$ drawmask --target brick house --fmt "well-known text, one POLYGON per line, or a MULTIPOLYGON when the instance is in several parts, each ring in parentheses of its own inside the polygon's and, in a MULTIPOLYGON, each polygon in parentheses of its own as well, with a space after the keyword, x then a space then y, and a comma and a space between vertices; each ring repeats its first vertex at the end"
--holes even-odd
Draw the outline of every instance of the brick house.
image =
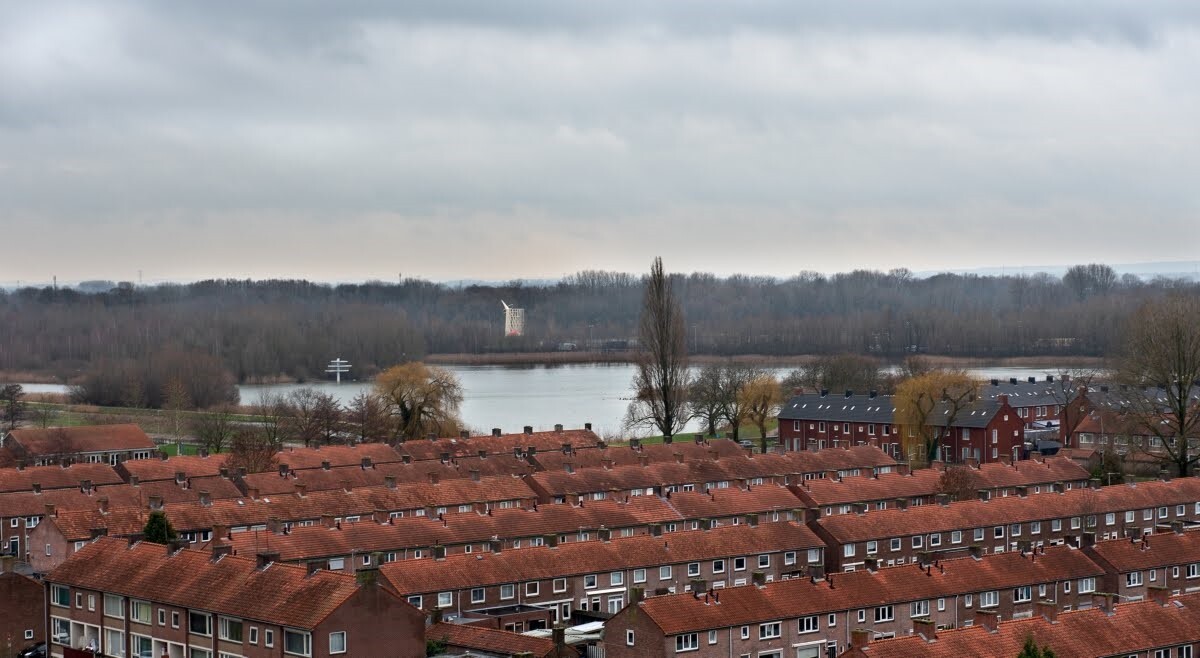
POLYGON ((447 652, 508 658, 575 658, 580 654, 574 648, 566 646, 562 641, 549 638, 535 637, 490 628, 477 624, 443 623, 432 624, 426 631, 426 638, 445 642, 447 652))
POLYGON ((629 587, 639 587, 657 592, 686 591, 694 585, 718 587, 748 583, 756 571, 762 579, 776 580, 806 573, 811 565, 821 565, 823 545, 805 526, 789 523, 771 523, 754 526, 742 525, 664 535, 606 539, 558 545, 554 536, 548 537, 544 546, 469 555, 442 556, 435 552, 435 559, 383 564, 381 571, 386 585, 418 607, 441 610, 447 619, 465 616, 494 618, 498 627, 517 631, 547 627, 554 622, 569 619, 573 610, 614 614, 629 600, 629 587))
POLYGON ((18 650, 46 640, 44 615, 45 601, 43 584, 34 579, 14 571, 16 559, 10 556, 2 556, 0 560, 0 646, 18 650))
POLYGON ((554 430, 535 432, 531 426, 526 426, 521 433, 504 433, 498 428, 493 429, 491 435, 469 436, 465 433, 455 438, 434 438, 430 440, 409 440, 397 446, 396 451, 402 455, 408 455, 412 461, 441 460, 446 453, 453 458, 478 456, 480 450, 489 455, 534 453, 561 450, 564 445, 574 449, 596 448, 604 443, 592 430, 590 422, 585 424, 583 429, 565 430, 562 425, 556 425, 554 430))
POLYGON ((1190 524, 1200 519, 1200 478, 1185 478, 1166 482, 1158 481, 1108 487, 1066 489, 1056 486, 1060 493, 966 501, 831 516, 818 519, 809 525, 828 545, 826 568, 829 572, 862 568, 867 558, 882 560, 885 564, 908 564, 925 554, 950 558, 972 552, 987 553, 1017 550, 1025 541, 1034 546, 1067 543, 1078 546, 1088 530, 1105 539, 1150 532, 1157 526, 1179 521, 1190 524))
MULTIPOLYGON (((780 444, 790 451, 820 450, 825 448, 864 445, 876 446, 893 457, 902 458, 903 429, 897 425, 894 399, 890 396, 878 396, 873 392, 866 395, 856 395, 849 391, 842 397, 831 396, 826 392, 793 396, 783 405, 779 415, 780 444)), ((1009 404, 1007 395, 999 395, 993 400, 982 398, 957 413, 946 432, 939 424, 936 432, 941 445, 940 460, 950 463, 972 460, 982 463, 999 461, 1003 457, 1019 460, 1024 446, 1024 423, 1009 404)), ((930 418, 940 418, 941 413, 935 408, 930 418)))
POLYGON ((652 526, 679 525, 683 518, 667 502, 657 497, 640 497, 627 502, 605 501, 588 502, 585 506, 543 505, 533 509, 499 509, 479 514, 451 514, 441 518, 416 516, 393 518, 384 513, 352 523, 294 527, 286 530, 280 523, 268 523, 267 531, 230 533, 228 539, 237 554, 253 554, 266 544, 279 554, 282 562, 311 564, 318 568, 352 571, 373 553, 382 553, 385 561, 431 558, 434 546, 441 546, 447 555, 492 551, 493 541, 500 542, 502 550, 541 545, 546 535, 556 535, 560 544, 578 541, 597 541, 603 528, 613 537, 648 535, 652 526))
POLYGON ((1200 591, 1200 531, 1184 531, 1181 523, 1176 523, 1173 531, 1163 532, 1126 539, 1119 539, 1085 544, 1083 552, 1107 571, 1102 591, 1117 594, 1122 601, 1137 601, 1148 597, 1151 587, 1164 587, 1173 595, 1194 593, 1200 591))
POLYGON ((605 623, 605 658, 663 657, 686 653, 700 657, 779 656, 815 658, 848 646, 853 629, 865 629, 878 638, 909 634, 916 625, 949 628, 972 623, 976 609, 1006 619, 1032 616, 1035 596, 1050 600, 1057 610, 1090 605, 1090 593, 1103 571, 1077 550, 1055 546, 1037 554, 1005 554, 948 560, 922 568, 914 565, 848 573, 707 592, 652 598, 630 604, 605 623))
POLYGON ((316 658, 335 656, 393 656, 411 658, 425 655, 425 615, 378 585, 376 570, 363 570, 356 576, 323 572, 309 575, 305 569, 273 562, 269 553, 253 558, 230 556, 225 546, 209 551, 176 550, 159 545, 100 537, 46 576, 46 620, 53 657, 90 646, 105 655, 183 658, 217 658, 222 655, 261 658, 286 654, 316 658))
POLYGON ((6 468, 0 469, 0 493, 24 492, 79 488, 87 481, 93 486, 120 484, 124 481, 110 465, 99 463, 77 463, 68 465, 56 465, 6 468))
POLYGON ((1037 645, 1051 648, 1058 658, 1093 658, 1097 656, 1119 656, 1123 658, 1168 658, 1194 656, 1200 649, 1200 594, 1168 598, 1165 590, 1157 589, 1153 600, 1126 604, 1115 604, 1109 595, 1095 595, 1098 604, 1089 609, 1059 613, 1051 606, 1039 606, 1039 614, 1029 619, 1001 622, 988 615, 982 615, 974 627, 948 631, 935 631, 928 629, 909 637, 872 642, 868 631, 855 631, 853 646, 844 656, 848 658, 906 658, 912 656, 931 658, 958 658, 965 656, 984 658, 1010 658, 1019 654, 1027 639, 1031 638, 1037 645))
POLYGON ((147 459, 157 453, 157 445, 135 424, 115 424, 109 425, 46 428, 20 428, 9 431, 3 440, 3 448, 8 450, 18 462, 33 465, 55 464, 63 461, 116 464, 129 459, 147 459))

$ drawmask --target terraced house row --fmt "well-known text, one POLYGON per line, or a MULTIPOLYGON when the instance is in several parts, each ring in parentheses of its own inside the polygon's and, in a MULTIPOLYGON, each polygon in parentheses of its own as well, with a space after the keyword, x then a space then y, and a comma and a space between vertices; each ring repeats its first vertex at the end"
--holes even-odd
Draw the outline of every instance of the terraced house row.
MULTIPOLYGON (((882 568, 874 559, 862 570, 753 586, 649 598, 632 602, 606 622, 605 655, 611 658, 642 656, 815 657, 852 649, 849 655, 932 655, 926 643, 937 644, 960 629, 982 626, 982 630, 963 633, 986 644, 1002 620, 1065 619, 1073 611, 1098 609, 1109 618, 1118 602, 1149 600, 1165 603, 1170 596, 1183 596, 1189 602, 1200 578, 1200 531, 1167 531, 1142 538, 1103 541, 1083 550, 1061 544, 1033 550, 956 558, 882 568), (909 653, 880 649, 891 645, 886 638, 916 637, 895 643, 909 653), (1139 583, 1118 591, 1118 580, 1139 583)), ((1164 635, 1158 647, 1173 647, 1200 641, 1200 626, 1164 635)), ((1072 655, 1147 655, 1144 635, 1141 646, 1113 642, 1113 649, 1072 655)), ((985 655, 963 644, 955 644, 960 655, 985 655)), ((1064 645, 1099 647, 1103 642, 1064 645)), ((1050 645, 1058 653, 1058 642, 1050 645)))

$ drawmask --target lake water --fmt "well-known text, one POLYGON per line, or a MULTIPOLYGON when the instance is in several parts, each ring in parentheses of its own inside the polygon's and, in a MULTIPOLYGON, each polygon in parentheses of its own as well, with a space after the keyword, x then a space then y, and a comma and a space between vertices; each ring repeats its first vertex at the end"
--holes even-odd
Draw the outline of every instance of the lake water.
MULTIPOLYGON (((521 367, 503 366, 446 366, 463 382, 464 400, 461 415, 469 427, 486 432, 495 427, 514 433, 527 424, 536 430, 550 430, 558 422, 571 429, 590 421, 597 433, 618 433, 630 397, 634 368, 631 364, 578 364, 568 365, 521 367)), ((266 393, 287 393, 303 386, 310 386, 346 402, 370 386, 370 382, 324 382, 306 384, 246 385, 239 387, 243 404, 255 404, 266 393)), ((1045 375, 1058 373, 1059 368, 1017 367, 983 367, 968 370, 973 375, 984 379, 1034 376, 1044 380, 1045 375)), ((27 392, 65 392, 65 386, 46 384, 24 385, 27 392)), ((777 376, 785 376, 792 368, 770 369, 777 376)), ((695 431, 699 427, 693 424, 687 431, 695 431)))

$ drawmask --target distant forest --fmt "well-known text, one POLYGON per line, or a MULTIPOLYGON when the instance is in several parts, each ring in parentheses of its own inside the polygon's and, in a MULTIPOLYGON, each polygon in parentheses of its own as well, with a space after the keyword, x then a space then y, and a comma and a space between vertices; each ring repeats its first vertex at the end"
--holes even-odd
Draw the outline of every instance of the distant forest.
MULTIPOLYGON (((196 354, 221 362, 238 381, 280 378, 306 380, 322 378, 326 363, 337 355, 352 362, 358 377, 432 353, 550 352, 569 342, 581 350, 620 348, 635 335, 642 293, 642 276, 586 270, 551 285, 498 284, 455 287, 414 279, 401 282, 330 285, 298 280, 211 280, 194 283, 145 286, 92 284, 78 288, 25 288, 0 294, 0 372, 52 373, 66 381, 99 364, 153 360, 162 355, 196 354), (501 300, 526 309, 526 336, 504 338, 501 300)), ((945 274, 919 279, 906 270, 853 272, 828 276, 807 272, 788 279, 741 276, 723 278, 703 273, 673 276, 687 319, 689 352, 718 355, 777 355, 858 353, 898 359, 911 352, 989 358, 1029 355, 1108 355, 1116 349, 1124 324, 1143 302, 1172 290, 1200 294, 1200 284, 1183 280, 1120 278, 1106 265, 1073 267, 1065 276, 984 276, 945 274)))

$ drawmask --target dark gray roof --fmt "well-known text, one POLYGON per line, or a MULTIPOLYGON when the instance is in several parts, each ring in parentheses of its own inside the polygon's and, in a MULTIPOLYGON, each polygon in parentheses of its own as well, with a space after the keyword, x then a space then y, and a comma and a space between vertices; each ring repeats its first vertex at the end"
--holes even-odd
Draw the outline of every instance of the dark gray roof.
POLYGON ((1015 384, 1009 379, 998 380, 994 379, 983 384, 980 389, 980 394, 983 399, 994 400, 1000 395, 1008 395, 1010 406, 1016 407, 1049 406, 1063 404, 1064 400, 1064 388, 1065 384, 1059 381, 1036 381, 1031 383, 1026 379, 1017 379, 1015 384))
MULTIPOLYGON (((894 422, 895 402, 893 396, 854 395, 847 397, 843 394, 835 395, 804 394, 791 397, 783 406, 778 417, 782 421, 794 420, 889 424, 894 422)), ((981 428, 986 426, 1000 409, 1000 404, 994 400, 980 399, 967 408, 960 410, 952 426, 957 427, 981 428)), ((930 425, 943 425, 941 419, 948 410, 940 405, 930 416, 930 425)))

